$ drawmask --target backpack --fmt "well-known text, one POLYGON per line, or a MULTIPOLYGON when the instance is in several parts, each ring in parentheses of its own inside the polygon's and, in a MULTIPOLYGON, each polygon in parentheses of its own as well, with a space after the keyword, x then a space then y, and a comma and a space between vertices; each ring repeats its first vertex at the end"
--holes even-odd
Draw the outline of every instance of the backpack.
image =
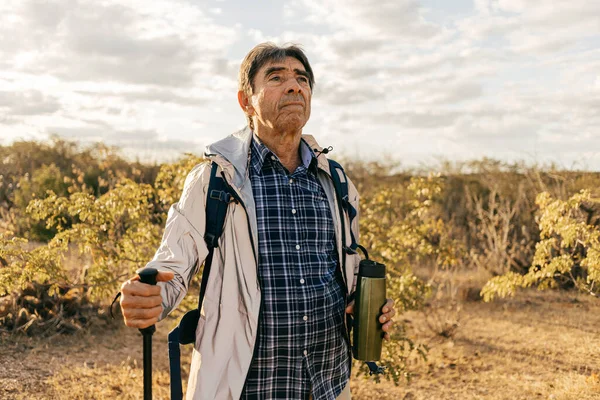
MULTIPOLYGON (((218 245, 218 241, 223 231, 223 227, 229 203, 236 201, 242 202, 238 196, 229 186, 222 177, 217 176, 218 165, 212 161, 211 171, 206 202, 206 225, 204 238, 208 249, 208 254, 204 262, 198 305, 198 308, 187 312, 180 321, 179 325, 170 332, 168 336, 170 375, 171 399, 183 399, 181 376, 180 355, 180 344, 195 343, 195 332, 200 317, 200 313, 211 267, 214 250, 218 245)), ((350 204, 348 196, 348 181, 345 173, 340 164, 328 158, 329 165, 339 207, 342 230, 345 236, 345 219, 343 215, 345 210, 348 214, 351 223, 356 216, 357 210, 350 204)), ((358 245, 351 230, 351 245, 342 250, 354 254, 358 245)), ((370 365, 375 363, 367 363, 372 373, 380 372, 379 367, 370 365)))

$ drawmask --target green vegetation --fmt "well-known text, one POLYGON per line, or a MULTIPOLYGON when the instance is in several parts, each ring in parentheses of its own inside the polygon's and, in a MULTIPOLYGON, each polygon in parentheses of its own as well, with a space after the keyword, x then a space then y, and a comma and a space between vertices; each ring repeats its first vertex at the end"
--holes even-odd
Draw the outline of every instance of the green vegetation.
POLYGON ((540 193, 536 200, 539 210, 540 241, 536 245, 532 266, 526 274, 518 274, 510 271, 501 276, 494 277, 484 286, 482 293, 484 300, 488 301, 497 296, 504 297, 515 294, 516 288, 536 287, 541 290, 571 284, 580 290, 596 297, 600 295, 598 284, 600 284, 600 236, 598 216, 600 201, 591 197, 590 191, 583 190, 566 200, 555 199, 547 192, 540 193))

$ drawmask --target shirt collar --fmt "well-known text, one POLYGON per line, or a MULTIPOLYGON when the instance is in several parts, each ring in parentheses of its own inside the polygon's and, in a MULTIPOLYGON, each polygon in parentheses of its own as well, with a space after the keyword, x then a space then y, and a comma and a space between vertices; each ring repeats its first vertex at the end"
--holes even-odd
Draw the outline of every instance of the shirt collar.
MULTIPOLYGON (((273 161, 279 161, 277 156, 265 145, 255 133, 253 133, 251 148, 251 163, 256 173, 260 173, 265 162, 269 157, 273 161)), ((316 175, 317 171, 317 159, 312 150, 305 141, 301 138, 300 147, 300 153, 302 165, 308 170, 316 175)))

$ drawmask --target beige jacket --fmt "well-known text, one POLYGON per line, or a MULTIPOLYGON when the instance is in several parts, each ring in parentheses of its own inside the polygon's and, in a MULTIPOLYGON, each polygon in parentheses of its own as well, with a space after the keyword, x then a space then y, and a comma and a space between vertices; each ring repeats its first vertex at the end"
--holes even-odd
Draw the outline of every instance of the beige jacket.
MULTIPOLYGON (((197 329, 186 399, 239 399, 242 391, 253 355, 261 303, 261 290, 257 277, 257 223, 251 184, 247 172, 252 131, 246 128, 207 147, 206 155, 220 166, 228 183, 237 193, 244 204, 233 203, 229 205, 219 246, 214 252, 212 267, 197 329)), ((188 175, 181 198, 169 211, 162 242, 149 266, 162 270, 169 270, 175 272, 175 278, 167 283, 161 283, 164 310, 161 319, 176 308, 187 292, 191 280, 208 253, 204 239, 206 194, 210 176, 210 163, 203 163, 196 166, 188 175)), ((354 278, 360 256, 342 251, 340 215, 327 160, 321 153, 318 157, 318 177, 328 197, 336 230, 338 254, 344 257, 344 278, 349 293, 353 292, 355 284, 354 278)), ((349 201, 358 211, 358 194, 353 184, 349 181, 349 201)), ((312 149, 321 150, 312 136, 304 135, 304 139, 312 149)), ((350 246, 349 217, 344 213, 346 232, 346 246, 350 246)), ((351 228, 358 240, 358 218, 355 218, 351 228)))

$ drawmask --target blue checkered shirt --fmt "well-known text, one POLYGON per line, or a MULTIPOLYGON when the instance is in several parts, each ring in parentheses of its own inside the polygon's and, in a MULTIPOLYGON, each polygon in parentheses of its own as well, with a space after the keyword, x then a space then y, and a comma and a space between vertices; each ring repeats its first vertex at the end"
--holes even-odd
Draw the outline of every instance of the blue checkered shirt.
POLYGON ((255 201, 258 226, 258 273, 262 294, 262 305, 255 351, 241 398, 246 399, 308 399, 311 392, 314 399, 335 399, 347 384, 350 372, 350 355, 344 332, 345 304, 345 293, 337 268, 337 258, 333 220, 325 192, 317 178, 317 160, 306 143, 301 141, 302 164, 290 175, 275 155, 255 136, 252 142, 249 173, 255 201))

